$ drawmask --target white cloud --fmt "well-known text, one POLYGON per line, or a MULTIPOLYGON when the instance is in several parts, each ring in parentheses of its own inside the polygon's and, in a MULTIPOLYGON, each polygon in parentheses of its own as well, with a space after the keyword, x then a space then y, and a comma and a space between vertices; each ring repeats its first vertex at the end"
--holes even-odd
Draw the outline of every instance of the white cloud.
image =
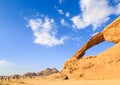
POLYGON ((68 12, 64 15, 67 17, 71 16, 70 15, 70 13, 68 12))
POLYGON ((66 26, 69 27, 70 25, 63 19, 61 19, 61 22, 62 26, 66 26))
POLYGON ((59 4, 61 5, 63 1, 64 0, 59 0, 59 4))
POLYGON ((75 16, 71 19, 74 25, 75 27, 76 25, 76 28, 80 29, 88 27, 90 25, 94 26, 93 27, 93 30, 97 30, 95 29, 100 26, 109 20, 109 16, 113 14, 115 14, 114 12, 116 11, 116 14, 120 14, 119 10, 120 6, 118 5, 117 9, 116 7, 113 7, 108 4, 110 2, 107 0, 80 0, 80 3, 79 1, 81 11, 82 11, 79 15, 75 16))
POLYGON ((118 15, 120 14, 120 2, 116 7, 115 14, 118 15))
POLYGON ((12 65, 11 64, 11 63, 5 60, 0 60, 0 68, 2 66, 3 67, 12 65))
POLYGON ((60 39, 56 38, 57 30, 56 29, 56 25, 54 19, 51 19, 47 17, 44 17, 44 19, 39 18, 35 19, 30 19, 28 23, 28 25, 32 30, 34 34, 35 38, 34 42, 38 44, 39 44, 51 47, 56 45, 63 44, 65 39, 67 38, 65 37, 61 37, 60 39))
POLYGON ((64 14, 63 10, 59 9, 58 8, 58 13, 62 15, 64 14))
POLYGON ((86 28, 84 27, 88 26, 87 22, 83 21, 80 16, 79 14, 78 16, 74 16, 71 20, 73 21, 74 25, 73 24, 74 28, 77 27, 79 29, 86 28))

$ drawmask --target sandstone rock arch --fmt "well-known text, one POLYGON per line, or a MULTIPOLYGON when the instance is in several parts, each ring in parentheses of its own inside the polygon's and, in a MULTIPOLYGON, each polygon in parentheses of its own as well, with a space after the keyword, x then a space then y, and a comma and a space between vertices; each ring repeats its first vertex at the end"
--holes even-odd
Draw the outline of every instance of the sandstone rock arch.
POLYGON ((96 45, 104 41, 107 41, 115 43, 115 44, 120 42, 120 17, 117 18, 117 19, 113 21, 113 22, 103 29, 104 30, 95 35, 86 42, 73 56, 65 62, 64 66, 62 70, 62 73, 66 74, 69 78, 69 75, 71 75, 71 73, 73 70, 73 68, 76 62, 81 58, 82 58, 86 51, 87 50, 95 45, 96 45))
POLYGON ((81 49, 80 47, 80 51, 79 49, 75 54, 76 55, 72 55, 75 57, 79 59, 79 58, 83 57, 84 53, 85 55, 86 50, 87 50, 95 45, 96 45, 104 41, 105 41, 103 34, 101 32, 99 33, 94 36, 83 45, 81 49))
POLYGON ((87 50, 95 45, 96 45, 104 41, 107 41, 116 43, 120 42, 120 17, 118 18, 113 22, 111 24, 104 28, 104 30, 95 35, 86 42, 73 56, 79 59, 79 58, 83 57, 84 54, 86 50, 87 50))

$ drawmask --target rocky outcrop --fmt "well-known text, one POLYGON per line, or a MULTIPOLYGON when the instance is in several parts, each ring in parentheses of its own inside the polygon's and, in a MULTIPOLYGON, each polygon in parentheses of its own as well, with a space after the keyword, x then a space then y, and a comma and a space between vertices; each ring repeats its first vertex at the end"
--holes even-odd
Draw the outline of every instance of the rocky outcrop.
POLYGON ((120 17, 119 17, 109 25, 106 27, 104 28, 106 29, 103 29, 102 33, 106 41, 117 43, 120 42, 120 17))
POLYGON ((64 65, 62 72, 68 75, 71 73, 72 69, 73 68, 75 63, 82 57, 84 56, 82 55, 84 55, 86 50, 87 50, 93 46, 100 43, 104 41, 104 38, 102 33, 101 32, 97 34, 91 38, 88 42, 84 44, 82 48, 79 50, 77 50, 79 51, 74 54, 76 55, 72 55, 74 56, 70 58, 64 65))
MULTIPOLYGON (((89 57, 88 59, 82 58, 84 55, 86 51, 87 50, 95 45, 96 45, 104 41, 108 41, 116 43, 119 43, 120 41, 120 17, 118 18, 113 22, 111 24, 104 28, 104 30, 94 36, 83 45, 81 49, 80 47, 80 51, 79 49, 78 52, 75 53, 71 58, 66 61, 62 70, 62 73, 66 74, 70 79, 73 78, 79 79, 81 76, 86 75, 82 72, 87 71, 85 70, 80 69, 83 68, 85 69, 94 67, 95 63, 94 65, 93 61, 100 58, 98 56, 97 59, 94 55, 94 57, 89 57), (83 60, 87 60, 83 62, 86 62, 84 67, 82 67, 81 63, 83 60), (77 75, 78 73, 78 77, 77 75), (74 76, 75 74, 75 78, 74 76), (81 70, 78 70, 79 69, 81 70)), ((105 56, 105 57, 109 58, 109 55, 113 55, 111 56, 114 57, 114 55, 112 54, 110 54, 105 56)), ((112 50, 113 51, 112 53, 116 51, 112 50)), ((118 52, 120 52, 119 50, 118 52)))
POLYGON ((117 44, 103 52, 96 56, 92 56, 84 57, 78 60, 71 69, 71 71, 67 73, 66 73, 70 80, 71 79, 76 79, 74 80, 79 79, 120 79, 120 43, 117 44))

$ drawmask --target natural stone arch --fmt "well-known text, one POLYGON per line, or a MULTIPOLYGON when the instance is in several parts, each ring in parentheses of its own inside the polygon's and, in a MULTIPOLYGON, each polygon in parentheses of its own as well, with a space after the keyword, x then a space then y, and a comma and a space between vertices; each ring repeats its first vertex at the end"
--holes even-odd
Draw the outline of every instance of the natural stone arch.
POLYGON ((120 17, 118 17, 118 18, 106 27, 105 26, 104 30, 95 35, 86 42, 73 56, 65 62, 64 66, 62 70, 62 73, 66 74, 69 78, 69 75, 71 75, 71 72, 74 70, 72 69, 77 61, 81 58, 82 58, 86 51, 87 50, 95 45, 96 45, 104 41, 108 41, 111 42, 116 43, 120 42, 120 17))
POLYGON ((116 43, 120 42, 120 17, 118 18, 109 25, 108 26, 104 28, 104 30, 95 35, 86 42, 73 56, 79 59, 80 58, 84 56, 82 55, 84 55, 86 50, 87 50, 95 45, 96 45, 104 41, 107 41, 116 43))
POLYGON ((95 45, 96 45, 104 41, 105 41, 103 34, 101 32, 99 33, 94 36, 89 40, 88 39, 87 43, 86 43, 82 46, 83 47, 79 49, 81 50, 79 50, 74 54, 76 55, 72 55, 78 59, 82 57, 83 57, 84 53, 85 55, 86 50, 87 50, 95 45))

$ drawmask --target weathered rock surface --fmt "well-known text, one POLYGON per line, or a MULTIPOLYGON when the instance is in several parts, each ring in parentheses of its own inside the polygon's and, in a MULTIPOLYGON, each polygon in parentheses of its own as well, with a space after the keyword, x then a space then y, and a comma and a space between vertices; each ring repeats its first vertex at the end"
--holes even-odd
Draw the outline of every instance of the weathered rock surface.
POLYGON ((120 42, 120 17, 119 17, 109 25, 106 27, 105 28, 102 32, 103 35, 106 41, 108 41, 116 43, 120 42))
POLYGON ((120 79, 120 43, 117 44, 109 49, 103 52, 96 56, 91 56, 83 58, 82 58, 75 63, 69 74, 66 75, 69 76, 69 79, 120 79))
MULTIPOLYGON (((116 20, 106 27, 105 27, 103 31, 99 33, 94 36, 89 40, 88 41, 88 42, 84 44, 82 48, 75 53, 71 58, 66 61, 62 70, 62 74, 63 73, 67 75, 69 79, 80 79, 82 77, 87 78, 91 78, 88 76, 92 75, 94 77, 90 77, 92 78, 97 77, 95 78, 106 78, 104 77, 100 77, 100 75, 102 76, 104 75, 100 73, 106 73, 108 72, 107 69, 103 69, 105 68, 109 68, 107 66, 111 64, 106 64, 106 62, 107 61, 109 60, 109 57, 114 57, 114 59, 119 58, 120 58, 120 50, 116 50, 115 52, 115 49, 119 49, 120 48, 119 41, 120 43, 120 17, 117 19, 116 20), (113 47, 109 50, 109 49, 106 51, 102 53, 96 57, 82 58, 86 51, 87 50, 93 46, 98 44, 104 41, 108 41, 116 43, 118 43, 118 44, 113 47), (100 74, 99 77, 96 76, 99 74, 100 74), (104 64, 103 62, 104 61, 105 62, 104 64), (106 59, 104 60, 102 59, 106 59), (100 61, 102 60, 103 60, 103 61, 100 61), (98 67, 100 68, 97 68, 98 67), (99 70, 96 70, 97 69, 99 70)), ((117 75, 117 74, 111 71, 113 74, 117 75)), ((113 70, 113 67, 111 67, 110 70, 113 70)), ((106 77, 110 76, 110 74, 106 74, 109 75, 106 77)), ((110 60, 112 61, 114 62, 114 60, 110 60)), ((120 68, 120 64, 119 62, 119 66, 120 68)), ((120 75, 120 72, 116 71, 119 73, 120 75)), ((114 68, 117 69, 117 67, 114 68)))

